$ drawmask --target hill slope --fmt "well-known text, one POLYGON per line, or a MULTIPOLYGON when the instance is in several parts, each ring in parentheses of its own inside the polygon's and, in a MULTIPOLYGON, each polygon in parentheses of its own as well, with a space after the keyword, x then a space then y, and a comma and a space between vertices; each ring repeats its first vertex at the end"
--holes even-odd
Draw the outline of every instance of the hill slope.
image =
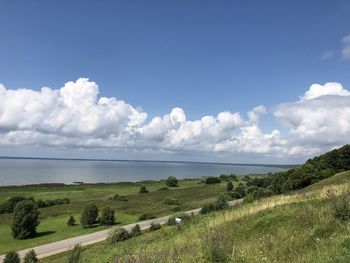
MULTIPOLYGON (((191 222, 180 227, 164 227, 160 230, 155 232, 148 232, 138 237, 108 247, 103 243, 88 247, 83 253, 83 262, 113 262, 117 258, 121 262, 279 262, 350 262, 350 227, 349 223, 334 216, 333 206, 344 199, 338 197, 330 198, 325 195, 324 187, 334 187, 336 195, 343 195, 349 203, 350 172, 344 172, 324 180, 300 192, 289 195, 281 195, 259 200, 249 204, 245 204, 238 208, 204 216, 193 218, 191 222)), ((64 262, 65 255, 58 255, 47 259, 42 262, 64 262)))

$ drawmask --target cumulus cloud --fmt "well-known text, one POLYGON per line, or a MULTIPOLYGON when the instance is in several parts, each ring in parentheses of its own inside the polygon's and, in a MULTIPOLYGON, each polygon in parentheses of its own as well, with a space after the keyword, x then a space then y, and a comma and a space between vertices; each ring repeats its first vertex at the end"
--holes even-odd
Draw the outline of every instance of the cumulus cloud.
POLYGON ((311 144, 320 148, 333 145, 341 145, 350 142, 349 138, 350 130, 350 92, 344 88, 340 83, 326 83, 325 85, 313 84, 300 100, 296 102, 284 103, 277 106, 274 110, 274 116, 285 126, 290 129, 290 138, 302 145, 307 146, 311 144))
POLYGON ((298 101, 281 104, 269 110, 263 105, 258 105, 248 112, 245 119, 239 112, 222 111, 217 114, 204 116, 196 120, 189 120, 182 108, 175 107, 165 115, 148 118, 147 113, 117 98, 100 96, 97 84, 85 78, 81 78, 74 82, 68 82, 63 87, 56 89, 45 87, 37 91, 29 89, 10 90, 0 84, 0 145, 35 145, 52 147, 59 146, 101 149, 111 148, 126 151, 137 151, 167 153, 206 152, 250 154, 279 157, 293 156, 297 157, 314 155, 322 150, 349 142, 350 126, 350 92, 339 83, 313 84, 298 101), (262 116, 271 113, 288 131, 282 133, 280 126, 265 132, 260 126, 262 116))

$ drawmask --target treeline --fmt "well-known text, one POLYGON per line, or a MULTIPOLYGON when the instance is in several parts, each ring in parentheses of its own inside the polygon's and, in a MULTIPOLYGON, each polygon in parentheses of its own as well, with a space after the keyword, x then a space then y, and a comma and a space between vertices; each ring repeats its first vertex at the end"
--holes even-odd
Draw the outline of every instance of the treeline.
POLYGON ((332 176, 337 173, 343 171, 350 170, 350 145, 345 145, 340 148, 335 149, 326 153, 308 160, 305 164, 299 167, 290 170, 269 175, 266 179, 265 185, 268 183, 271 190, 278 194, 294 190, 300 189, 317 182, 328 177, 332 176))
POLYGON ((0 204, 0 214, 9 213, 13 213, 14 210, 18 202, 25 201, 25 200, 34 202, 38 208, 42 208, 47 207, 64 204, 69 204, 71 199, 67 198, 60 198, 49 200, 40 200, 42 199, 36 200, 32 197, 14 196, 12 197, 11 197, 7 200, 1 203, 0 204))

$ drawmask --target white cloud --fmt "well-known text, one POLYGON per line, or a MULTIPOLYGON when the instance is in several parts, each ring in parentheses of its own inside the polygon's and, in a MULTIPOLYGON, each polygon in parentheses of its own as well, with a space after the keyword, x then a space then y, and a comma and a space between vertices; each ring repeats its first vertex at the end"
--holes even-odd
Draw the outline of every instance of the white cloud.
POLYGON ((335 52, 332 50, 328 50, 324 52, 321 54, 321 60, 329 60, 335 57, 335 52))
POLYGON ((290 129, 290 138, 302 145, 308 146, 315 145, 320 148, 332 145, 341 145, 350 142, 349 133, 350 135, 350 92, 342 87, 340 83, 326 83, 325 85, 313 84, 300 100, 296 102, 280 104, 274 109, 274 115, 282 124, 290 129))
POLYGON ((342 40, 343 45, 344 44, 342 51, 342 55, 344 59, 350 59, 350 35, 345 36, 342 40))
POLYGON ((74 82, 68 82, 62 88, 54 89, 45 87, 38 91, 27 89, 9 90, 0 84, 0 145, 35 145, 49 147, 64 146, 73 148, 116 149, 129 152, 188 153, 194 152, 257 155, 268 157, 303 157, 313 155, 325 149, 349 142, 350 126, 350 92, 339 83, 313 84, 298 101, 280 104, 272 110, 274 116, 289 131, 282 133, 279 127, 266 132, 260 127, 261 115, 269 114, 267 108, 261 104, 247 113, 247 118, 243 118, 240 113, 224 111, 217 114, 204 116, 196 120, 189 120, 183 109, 176 107, 163 116, 156 116, 149 120, 145 112, 113 97, 100 97, 97 84, 87 79, 81 78, 74 82))

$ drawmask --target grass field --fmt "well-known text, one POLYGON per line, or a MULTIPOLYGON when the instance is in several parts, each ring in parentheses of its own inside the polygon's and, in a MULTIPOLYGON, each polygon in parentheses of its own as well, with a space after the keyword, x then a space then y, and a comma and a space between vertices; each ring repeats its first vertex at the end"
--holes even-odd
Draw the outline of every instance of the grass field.
POLYGON ((179 181, 179 187, 171 188, 167 191, 159 191, 157 190, 165 186, 165 181, 151 181, 136 183, 96 184, 70 185, 44 185, 9 187, 0 187, 0 202, 5 201, 9 197, 18 195, 30 197, 31 196, 37 199, 49 200, 57 198, 70 198, 70 204, 60 205, 39 209, 40 213, 40 224, 38 228, 38 236, 34 238, 25 240, 16 240, 12 238, 11 233, 10 226, 12 218, 12 214, 4 214, 0 215, 0 253, 2 254, 13 249, 18 250, 75 236, 105 229, 105 227, 97 225, 91 228, 84 229, 79 225, 72 227, 68 227, 66 223, 70 215, 73 215, 79 224, 80 212, 87 203, 95 203, 101 211, 103 207, 110 206, 115 209, 116 215, 116 220, 119 225, 130 223, 138 221, 139 216, 144 213, 150 213, 156 216, 167 215, 173 213, 172 207, 162 203, 166 197, 172 197, 178 199, 181 205, 181 210, 187 210, 200 207, 205 203, 215 199, 218 193, 226 191, 226 183, 211 185, 202 184, 200 179, 188 179, 179 181), (128 201, 120 201, 108 200, 116 194, 127 196, 128 201), (150 192, 146 194, 138 194, 141 185, 145 185, 150 192))
MULTIPOLYGON (((120 262, 140 263, 145 262, 247 262, 274 262, 337 263, 350 262, 350 224, 334 217, 329 201, 325 194, 325 188, 333 188, 337 195, 349 194, 350 180, 350 172, 344 172, 308 188, 304 191, 261 199, 250 204, 245 204, 238 208, 203 216, 195 217, 190 223, 179 228, 167 226, 156 232, 147 232, 140 236, 112 245, 106 245, 105 241, 85 248, 82 254, 82 262, 93 263, 102 263, 113 262, 117 257, 120 262)), ((47 263, 56 263, 65 262, 68 253, 62 253, 42 260, 47 263)))

